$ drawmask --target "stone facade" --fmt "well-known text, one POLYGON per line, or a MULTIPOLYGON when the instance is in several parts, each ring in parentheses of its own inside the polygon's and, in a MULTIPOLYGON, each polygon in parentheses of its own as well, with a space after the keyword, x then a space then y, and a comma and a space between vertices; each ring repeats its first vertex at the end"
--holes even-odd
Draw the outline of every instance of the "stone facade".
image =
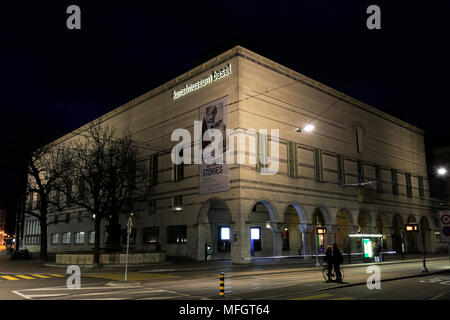
MULTIPOLYGON (((168 256, 183 256, 205 261, 205 244, 213 246, 212 259, 231 259, 235 263, 250 263, 252 256, 311 255, 316 253, 315 227, 318 223, 328 228, 322 243, 324 247, 335 243, 348 250, 348 233, 384 234, 384 250, 401 249, 401 226, 409 221, 422 222, 426 250, 433 253, 446 247, 436 241, 436 219, 431 210, 423 135, 424 131, 241 47, 236 47, 101 117, 102 122, 114 125, 118 131, 130 132, 147 157, 158 153, 157 183, 152 188, 151 205, 144 205, 135 215, 136 238, 133 250, 154 250, 154 243, 144 244, 144 228, 159 227, 157 241, 168 256), (272 129, 279 129, 279 147, 278 172, 274 175, 263 175, 254 163, 230 164, 230 187, 228 191, 204 195, 199 193, 199 172, 197 164, 185 164, 183 178, 175 182, 170 153, 176 142, 171 141, 171 133, 178 128, 188 129, 194 137, 194 121, 199 120, 199 107, 223 97, 228 97, 229 128, 244 130, 268 129, 268 141, 273 140, 272 129), (216 81, 205 83, 200 82, 215 70, 224 68, 229 64, 232 72, 216 81), (196 82, 202 85, 174 99, 174 91, 196 82), (220 241, 219 233, 221 227, 230 228, 230 240, 220 241), (180 241, 169 239, 169 232, 173 234, 173 226, 181 226, 180 241), (182 210, 174 211, 174 196, 182 196, 182 210), (260 240, 250 241, 251 228, 259 228, 260 240), (313 132, 297 131, 311 122, 316 127, 313 132)), ((87 235, 94 227, 89 217, 82 222, 58 223, 49 226, 49 251, 57 252, 90 250, 93 245, 88 243, 87 235), (51 244, 51 233, 86 231, 84 244, 51 244)), ((419 250, 419 239, 416 235, 403 235, 407 252, 419 250)), ((56 143, 67 141, 90 125, 85 126, 59 139, 56 143)), ((246 147, 235 152, 249 157, 253 151, 246 147)), ((361 250, 359 243, 352 243, 352 251, 361 250)), ((71 213, 76 216, 80 210, 73 208, 71 213)), ((37 250, 38 246, 27 245, 30 249, 37 250)), ((125 217, 121 225, 126 226, 125 217)))

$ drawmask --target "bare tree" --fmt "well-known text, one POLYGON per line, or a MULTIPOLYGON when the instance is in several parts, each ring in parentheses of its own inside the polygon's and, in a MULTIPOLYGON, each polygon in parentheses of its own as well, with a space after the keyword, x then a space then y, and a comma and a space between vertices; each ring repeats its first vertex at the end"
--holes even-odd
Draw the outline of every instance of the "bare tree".
POLYGON ((122 138, 115 138, 115 128, 107 126, 103 127, 99 121, 71 144, 64 157, 64 167, 68 169, 68 174, 62 179, 61 190, 74 204, 84 208, 92 214, 95 224, 94 264, 99 266, 100 254, 100 229, 102 220, 107 219, 106 229, 108 233, 107 246, 110 250, 120 250, 121 226, 119 220, 120 214, 129 214, 134 210, 137 203, 148 198, 149 192, 145 162, 140 160, 140 154, 138 148, 127 135, 122 138))
POLYGON ((59 210, 63 209, 56 195, 58 190, 61 177, 65 176, 60 160, 62 154, 61 150, 49 145, 39 148, 29 154, 28 160, 27 197, 31 200, 25 209, 25 213, 35 217, 40 221, 40 258, 47 261, 48 255, 47 250, 48 246, 47 239, 47 228, 49 224, 55 223, 55 221, 48 222, 48 218, 49 208, 53 207, 59 210))

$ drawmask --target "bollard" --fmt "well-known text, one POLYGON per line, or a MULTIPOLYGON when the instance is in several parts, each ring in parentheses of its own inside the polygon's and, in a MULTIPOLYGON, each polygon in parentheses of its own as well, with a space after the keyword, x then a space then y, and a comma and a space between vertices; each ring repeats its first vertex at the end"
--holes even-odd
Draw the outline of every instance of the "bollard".
POLYGON ((224 297, 225 293, 224 286, 224 274, 222 271, 220 274, 220 297, 224 297))

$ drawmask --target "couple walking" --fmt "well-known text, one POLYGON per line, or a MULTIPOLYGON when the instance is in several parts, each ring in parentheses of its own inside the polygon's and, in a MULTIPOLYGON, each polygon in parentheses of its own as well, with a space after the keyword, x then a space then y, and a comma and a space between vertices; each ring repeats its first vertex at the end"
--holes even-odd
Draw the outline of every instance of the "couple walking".
POLYGON ((342 282, 342 274, 340 270, 340 266, 343 262, 343 257, 336 243, 334 244, 333 245, 333 249, 332 251, 331 247, 328 247, 324 258, 326 265, 327 263, 328 275, 328 281, 331 281, 331 276, 333 268, 336 275, 336 278, 337 282, 342 282))

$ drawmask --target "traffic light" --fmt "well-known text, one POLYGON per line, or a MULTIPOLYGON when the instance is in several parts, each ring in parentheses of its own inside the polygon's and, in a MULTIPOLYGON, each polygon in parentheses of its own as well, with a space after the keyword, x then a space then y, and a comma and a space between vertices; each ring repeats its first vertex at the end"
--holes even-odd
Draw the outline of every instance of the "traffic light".
POLYGON ((325 227, 317 227, 317 234, 326 234, 327 232, 327 228, 325 227))
POLYGON ((406 224, 405 227, 405 231, 414 232, 415 232, 419 231, 418 224, 406 224))

